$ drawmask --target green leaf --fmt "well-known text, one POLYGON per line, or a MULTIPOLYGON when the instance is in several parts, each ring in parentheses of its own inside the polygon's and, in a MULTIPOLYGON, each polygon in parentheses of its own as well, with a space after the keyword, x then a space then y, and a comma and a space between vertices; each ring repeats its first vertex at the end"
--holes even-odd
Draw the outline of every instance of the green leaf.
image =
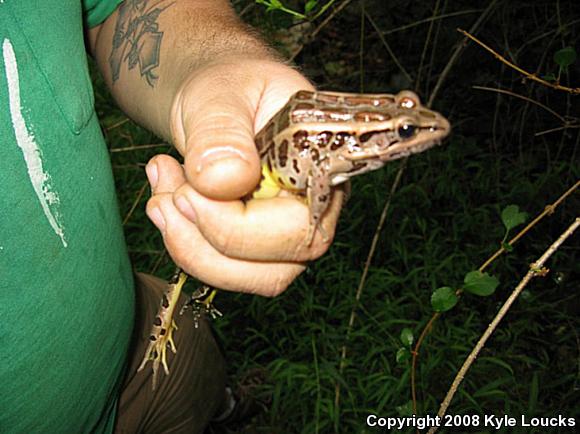
POLYGON ((405 362, 411 358, 411 353, 407 348, 403 347, 399 348, 396 354, 396 363, 401 364, 405 362))
POLYGON ((475 270, 467 273, 464 279, 464 285, 463 289, 467 292, 480 296, 488 296, 494 293, 496 289, 499 284, 499 280, 495 277, 485 273, 475 270))
POLYGON ((564 69, 566 68, 575 62, 577 58, 577 54, 573 47, 566 47, 558 51, 553 55, 554 62, 564 69))
POLYGON ((458 298, 453 289, 449 287, 441 287, 434 291, 431 297, 431 304, 433 309, 437 312, 443 312, 447 311, 451 309, 455 306, 458 301, 458 298))
POLYGON ((305 5, 305 14, 307 14, 311 12, 317 5, 318 4, 318 0, 308 0, 305 5))
POLYGON ((541 77, 546 81, 553 82, 554 82, 558 79, 557 78, 554 73, 548 73, 541 77))
POLYGON ((527 212, 520 212, 518 205, 509 205, 504 208, 501 214, 501 218, 504 225, 507 231, 509 231, 515 227, 525 222, 527 218, 527 212))
POLYGON ((414 338, 412 330, 409 328, 404 328, 401 332, 400 336, 400 340, 406 347, 410 347, 413 344, 414 338))

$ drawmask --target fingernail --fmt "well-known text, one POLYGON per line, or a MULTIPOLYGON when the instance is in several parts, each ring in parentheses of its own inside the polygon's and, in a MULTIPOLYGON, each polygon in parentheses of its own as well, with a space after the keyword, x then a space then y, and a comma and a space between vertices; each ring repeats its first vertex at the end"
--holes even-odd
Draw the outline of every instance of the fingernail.
POLYGON ((152 162, 146 166, 146 173, 150 184, 153 190, 155 190, 157 186, 158 180, 158 168, 156 163, 152 162))
POLYGON ((176 207, 190 220, 194 222, 195 222, 196 218, 196 214, 194 209, 189 201, 183 196, 177 196, 175 200, 176 207))
POLYGON ((147 210, 147 215, 156 226, 156 227, 162 231, 165 229, 166 223, 162 213, 161 213, 160 209, 156 207, 157 208, 152 208, 147 210))
POLYGON ((218 161, 222 160, 233 159, 241 159, 245 161, 246 159, 243 153, 239 150, 231 146, 225 146, 223 147, 219 147, 211 148, 205 151, 201 156, 197 165, 196 170, 199 173, 207 167, 212 164, 218 161))

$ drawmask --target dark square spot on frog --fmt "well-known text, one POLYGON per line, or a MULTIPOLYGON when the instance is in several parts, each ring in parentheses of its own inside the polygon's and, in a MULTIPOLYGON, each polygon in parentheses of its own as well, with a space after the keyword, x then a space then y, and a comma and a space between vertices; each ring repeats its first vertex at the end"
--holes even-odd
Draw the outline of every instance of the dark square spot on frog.
POLYGON ((323 131, 316 136, 315 140, 319 147, 322 148, 326 147, 332 138, 333 137, 333 133, 329 131, 323 131))
POLYGON ((296 174, 300 174, 300 167, 299 167, 297 159, 293 159, 292 161, 293 169, 296 174))
POLYGON ((280 114, 278 118, 278 126, 277 133, 279 133, 286 129, 289 126, 290 118, 291 107, 286 107, 280 114))
POLYGON ((264 146, 264 141, 262 137, 256 137, 255 142, 256 147, 258 151, 258 153, 262 153, 261 152, 264 146))
POLYGON ((275 128, 274 122, 270 122, 267 126, 266 128, 265 137, 265 143, 268 144, 273 140, 274 132, 274 126, 275 128))
POLYGON ((367 166, 367 163, 365 162, 355 162, 352 168, 347 171, 350 173, 356 172, 367 166))
POLYGON ((310 151, 311 160, 315 163, 318 163, 320 159, 320 154, 317 148, 311 148, 310 151))
POLYGON ((288 142, 287 140, 283 140, 280 145, 278 151, 278 159, 280 166, 281 167, 285 167, 288 159, 288 142))
POLYGON ((352 137, 352 134, 343 132, 338 132, 335 136, 334 140, 331 145, 330 148, 332 150, 336 150, 340 148, 346 144, 352 137))
POLYGON ((300 130, 293 134, 293 140, 295 148, 299 151, 302 151, 308 149, 310 145, 308 139, 308 132, 305 130, 300 130))

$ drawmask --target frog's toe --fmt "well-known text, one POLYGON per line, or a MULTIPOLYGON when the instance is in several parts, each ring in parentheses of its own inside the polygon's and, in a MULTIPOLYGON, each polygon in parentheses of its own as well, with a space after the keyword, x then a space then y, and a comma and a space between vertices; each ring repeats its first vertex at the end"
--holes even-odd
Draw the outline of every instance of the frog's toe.
POLYGON ((153 389, 155 389, 160 365, 162 365, 166 375, 170 374, 167 361, 167 353, 168 347, 175 355, 176 351, 176 347, 173 338, 173 333, 177 328, 176 324, 172 321, 170 327, 162 327, 161 325, 155 328, 154 332, 149 337, 149 343, 143 359, 137 371, 143 370, 148 362, 152 361, 153 381, 153 389))

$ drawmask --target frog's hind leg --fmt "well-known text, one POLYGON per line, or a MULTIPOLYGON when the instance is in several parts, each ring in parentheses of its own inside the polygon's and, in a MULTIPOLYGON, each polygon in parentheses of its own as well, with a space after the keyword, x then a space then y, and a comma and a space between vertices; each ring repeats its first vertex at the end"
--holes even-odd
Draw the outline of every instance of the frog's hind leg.
POLYGON ((153 390, 156 388, 158 372, 161 363, 167 376, 169 373, 167 362, 167 348, 169 347, 176 354, 176 348, 173 339, 173 331, 177 329, 173 318, 173 314, 183 286, 188 276, 182 271, 179 268, 170 280, 166 289, 163 295, 161 304, 149 337, 149 343, 143 359, 137 371, 143 370, 148 361, 152 361, 153 376, 152 383, 153 390))
POLYGON ((193 313, 195 328, 198 328, 202 312, 204 312, 209 315, 214 319, 215 319, 224 315, 214 306, 213 301, 217 293, 216 289, 206 285, 204 285, 193 292, 191 298, 181 309, 180 314, 181 315, 189 308, 191 308, 193 313))

